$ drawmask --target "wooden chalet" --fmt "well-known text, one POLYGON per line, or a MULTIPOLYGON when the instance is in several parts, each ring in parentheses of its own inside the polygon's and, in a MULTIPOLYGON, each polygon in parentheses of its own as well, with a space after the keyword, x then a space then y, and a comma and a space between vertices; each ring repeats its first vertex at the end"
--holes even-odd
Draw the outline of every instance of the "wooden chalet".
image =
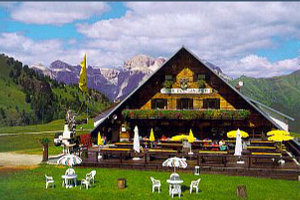
POLYGON ((80 148, 79 153, 83 159, 83 166, 113 167, 120 168, 162 170, 167 170, 162 167, 162 162, 170 156, 187 157, 188 167, 184 170, 192 170, 196 165, 201 166, 201 170, 207 171, 211 173, 219 173, 294 179, 298 177, 300 165, 295 160, 285 149, 283 150, 274 143, 266 140, 266 133, 273 129, 288 129, 287 121, 294 119, 243 95, 233 87, 216 72, 200 60, 187 49, 182 47, 154 73, 146 79, 130 94, 126 98, 97 117, 95 121, 95 128, 91 132, 92 141, 96 144, 98 132, 106 136, 107 145, 103 147, 96 147, 80 148), (239 128, 249 134, 247 149, 244 149, 241 158, 245 164, 237 165, 237 157, 233 155, 235 140, 227 138, 226 133, 239 128), (182 134, 188 135, 190 128, 198 140, 190 144, 190 152, 187 151, 187 142, 182 143, 163 139, 182 134), (132 139, 134 134, 134 128, 137 124, 139 131, 139 135, 143 137, 141 141, 141 152, 137 153, 133 149, 132 139), (221 150, 220 145, 216 145, 216 140, 225 139, 227 150, 221 150), (148 139, 152 127, 157 143, 153 145, 148 139), (283 168, 279 163, 283 157, 286 162, 283 168), (141 160, 133 160, 137 155, 141 160))
POLYGON ((216 72, 208 66, 183 46, 154 73, 142 83, 120 103, 97 119, 95 128, 91 133, 92 138, 96 138, 99 131, 106 136, 108 141, 115 142, 120 141, 120 139, 133 138, 133 130, 135 125, 138 125, 140 137, 149 137, 150 129, 153 128, 156 138, 161 139, 162 135, 169 137, 180 134, 187 134, 191 128, 195 137, 199 139, 204 139, 206 138, 214 140, 225 139, 227 131, 238 129, 248 132, 251 138, 263 138, 265 133, 273 129, 287 129, 287 120, 293 120, 293 119, 281 113, 276 111, 277 119, 267 112, 268 107, 246 97, 233 87, 216 72))

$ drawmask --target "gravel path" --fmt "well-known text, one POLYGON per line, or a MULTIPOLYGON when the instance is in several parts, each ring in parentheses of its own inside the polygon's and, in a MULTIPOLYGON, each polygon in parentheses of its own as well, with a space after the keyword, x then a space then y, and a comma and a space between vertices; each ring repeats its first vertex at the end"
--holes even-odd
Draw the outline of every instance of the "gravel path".
POLYGON ((0 153, 0 167, 10 167, 27 166, 31 166, 38 165, 42 160, 42 155, 35 155, 21 154, 5 152, 6 153, 0 153))

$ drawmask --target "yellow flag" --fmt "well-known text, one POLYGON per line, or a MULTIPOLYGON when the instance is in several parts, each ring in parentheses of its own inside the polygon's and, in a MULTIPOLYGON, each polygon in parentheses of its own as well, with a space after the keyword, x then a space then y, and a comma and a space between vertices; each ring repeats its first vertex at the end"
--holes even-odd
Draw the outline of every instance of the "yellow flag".
POLYGON ((81 69, 79 79, 79 87, 82 92, 87 92, 87 79, 86 64, 86 53, 83 58, 83 61, 81 63, 81 69))

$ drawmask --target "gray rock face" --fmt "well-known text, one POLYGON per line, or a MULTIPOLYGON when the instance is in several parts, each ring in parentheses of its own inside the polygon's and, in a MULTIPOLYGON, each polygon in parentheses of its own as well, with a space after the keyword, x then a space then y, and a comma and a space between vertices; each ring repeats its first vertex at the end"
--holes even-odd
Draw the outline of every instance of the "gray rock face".
MULTIPOLYGON (((151 57, 144 55, 137 55, 132 58, 124 63, 123 68, 118 68, 96 67, 88 66, 87 71, 88 88, 92 88, 97 90, 107 96, 111 100, 122 99, 126 97, 129 93, 135 89, 143 79, 147 77, 159 68, 167 59, 160 57, 155 59, 151 57)), ((50 76, 60 82, 68 84, 78 84, 79 75, 80 71, 80 65, 74 66, 68 64, 59 60, 57 60, 50 64, 49 68, 40 65, 30 66, 39 73, 50 76)), ((206 61, 204 61, 207 65, 217 72, 223 74, 220 68, 206 61)))

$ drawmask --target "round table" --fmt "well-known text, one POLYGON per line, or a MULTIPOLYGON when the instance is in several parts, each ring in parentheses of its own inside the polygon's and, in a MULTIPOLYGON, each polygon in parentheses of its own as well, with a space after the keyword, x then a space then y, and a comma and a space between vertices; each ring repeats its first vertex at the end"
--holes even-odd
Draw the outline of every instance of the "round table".
POLYGON ((72 185, 71 182, 72 180, 76 188, 77 184, 77 175, 75 174, 71 174, 73 175, 62 175, 63 182, 63 186, 64 184, 66 188, 71 188, 73 187, 73 183, 72 185))
POLYGON ((167 183, 169 183, 169 194, 170 196, 173 185, 181 185, 183 182, 184 181, 179 179, 178 181, 178 179, 176 180, 169 179, 168 178, 167 183))

